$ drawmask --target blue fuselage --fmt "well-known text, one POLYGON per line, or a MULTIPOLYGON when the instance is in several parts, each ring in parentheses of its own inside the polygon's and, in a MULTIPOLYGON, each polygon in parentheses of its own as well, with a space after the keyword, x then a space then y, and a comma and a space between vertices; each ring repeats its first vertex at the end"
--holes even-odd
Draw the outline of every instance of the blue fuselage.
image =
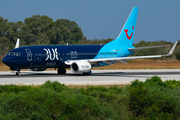
MULTIPOLYGON (((126 49, 122 48, 113 46, 113 49, 103 50, 102 49, 104 45, 45 45, 43 46, 27 46, 18 48, 11 51, 3 58, 3 62, 7 65, 12 69, 16 70, 17 69, 36 68, 56 68, 65 67, 65 66, 64 62, 68 60, 74 60, 91 59, 110 58, 122 57, 127 56, 133 53, 134 52, 129 51, 128 52, 126 47, 126 49)), ((100 66, 108 65, 104 63, 100 63, 100 66)))

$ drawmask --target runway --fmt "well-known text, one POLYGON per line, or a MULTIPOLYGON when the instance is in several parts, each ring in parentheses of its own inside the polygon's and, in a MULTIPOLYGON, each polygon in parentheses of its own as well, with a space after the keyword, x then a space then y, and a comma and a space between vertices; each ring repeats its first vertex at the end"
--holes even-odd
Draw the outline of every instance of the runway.
POLYGON ((97 85, 116 84, 129 84, 136 79, 139 79, 140 81, 144 81, 148 78, 150 78, 155 75, 159 76, 163 80, 171 80, 175 79, 176 80, 180 80, 180 69, 136 69, 134 70, 130 69, 132 70, 92 70, 92 75, 88 76, 85 76, 81 74, 75 74, 68 70, 66 75, 58 75, 56 71, 44 71, 40 72, 26 71, 21 71, 21 75, 16 77, 15 72, 8 71, 0 72, 0 84, 26 84, 28 85, 33 84, 37 85, 45 83, 48 80, 53 81, 57 81, 66 85, 97 85))

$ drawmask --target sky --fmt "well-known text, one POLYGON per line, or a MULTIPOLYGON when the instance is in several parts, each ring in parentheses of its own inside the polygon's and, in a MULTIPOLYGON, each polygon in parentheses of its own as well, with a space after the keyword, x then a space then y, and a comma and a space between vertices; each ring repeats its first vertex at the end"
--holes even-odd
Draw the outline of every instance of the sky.
POLYGON ((139 9, 136 27, 134 38, 134 43, 137 43, 142 40, 147 41, 158 41, 162 40, 170 42, 174 42, 180 39, 180 0, 1 0, 0 9, 0 16, 6 19, 10 22, 15 22, 20 21, 24 22, 25 18, 30 17, 34 15, 45 15, 51 17, 55 21, 58 19, 68 19, 77 23, 82 30, 83 34, 89 39, 106 39, 111 38, 116 39, 119 34, 121 30, 133 7, 139 7, 139 9))

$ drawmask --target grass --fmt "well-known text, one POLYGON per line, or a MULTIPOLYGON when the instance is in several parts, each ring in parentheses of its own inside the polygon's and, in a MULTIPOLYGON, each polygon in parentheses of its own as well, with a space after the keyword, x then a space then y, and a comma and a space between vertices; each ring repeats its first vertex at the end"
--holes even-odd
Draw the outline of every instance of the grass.
MULTIPOLYGON (((142 59, 135 59, 137 60, 133 60, 129 62, 128 63, 128 64, 119 63, 119 62, 112 65, 110 65, 102 67, 94 67, 93 70, 97 70, 114 69, 180 69, 180 61, 171 59, 165 60, 158 60, 142 59)), ((0 63, 0 71, 8 71, 10 70, 8 66, 7 66, 1 62, 0 63)), ((55 70, 52 68, 48 69, 46 70, 55 70)))

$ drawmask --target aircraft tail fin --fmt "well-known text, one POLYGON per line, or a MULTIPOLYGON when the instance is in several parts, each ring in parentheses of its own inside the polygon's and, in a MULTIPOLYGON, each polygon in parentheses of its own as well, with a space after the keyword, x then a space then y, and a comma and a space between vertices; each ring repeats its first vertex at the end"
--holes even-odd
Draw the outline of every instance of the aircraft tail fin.
POLYGON ((127 20, 126 21, 126 22, 123 27, 119 35, 114 41, 110 42, 110 44, 119 45, 123 45, 132 46, 134 37, 134 33, 135 31, 137 18, 138 12, 138 7, 134 7, 131 12, 127 20))
POLYGON ((19 48, 19 39, 18 37, 15 48, 19 48))

